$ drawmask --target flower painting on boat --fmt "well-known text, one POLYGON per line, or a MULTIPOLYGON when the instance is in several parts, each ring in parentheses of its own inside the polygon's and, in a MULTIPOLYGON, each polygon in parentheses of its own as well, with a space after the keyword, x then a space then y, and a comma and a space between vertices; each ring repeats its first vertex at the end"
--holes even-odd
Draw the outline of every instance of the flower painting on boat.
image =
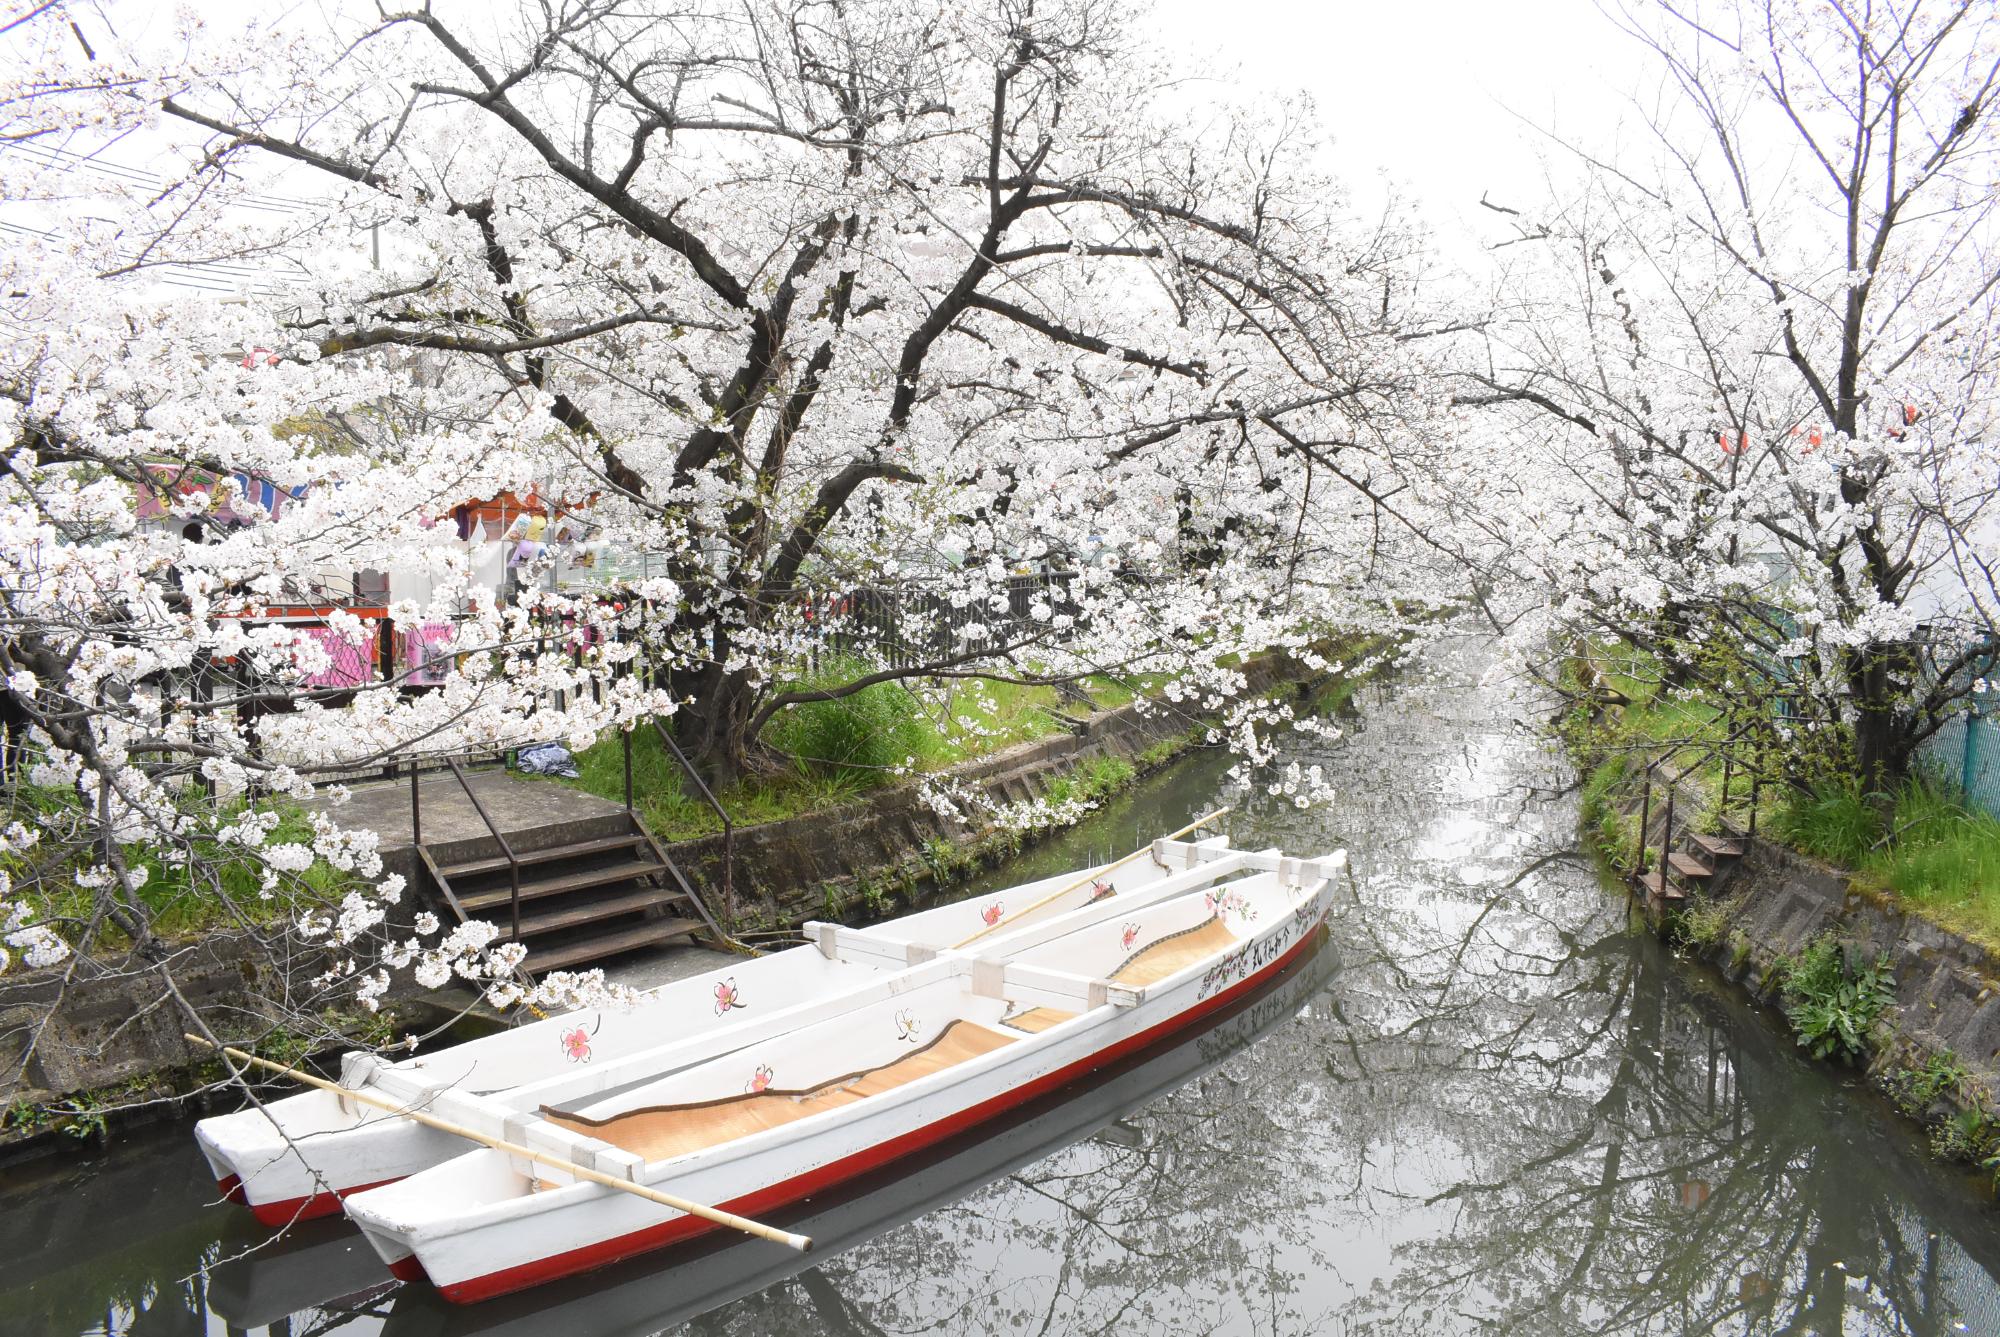
POLYGON ((768 1089, 774 1077, 773 1069, 768 1065, 760 1064, 750 1080, 746 1085, 746 1091, 751 1094, 761 1093, 768 1089))
POLYGON ((1140 934, 1139 926, 1135 923, 1127 922, 1122 926, 1121 935, 1121 945, 1124 950, 1130 951, 1140 934))
POLYGON ((990 928, 999 922, 1004 912, 1001 902, 995 902, 982 909, 981 918, 984 924, 990 928))
POLYGON ((589 1062, 592 1056, 591 1043, 592 1032, 579 1025, 561 1033, 559 1040, 564 1053, 571 1062, 589 1062))
POLYGON ((1234 890, 1205 892, 1204 901, 1210 914, 1219 917, 1225 913, 1233 913, 1246 922, 1254 922, 1257 917, 1257 912, 1244 895, 1234 890))
POLYGON ((1092 892, 1091 901, 1095 901, 1115 894, 1115 888, 1107 879, 1100 878, 1093 880, 1091 888, 1092 892))
POLYGON ((746 1006, 741 1000, 740 992, 733 976, 726 980, 718 982, 714 987, 714 1008, 716 1016, 722 1016, 731 1010, 740 1009, 746 1006))
POLYGON ((917 1043, 922 1027, 922 1020, 906 1009, 897 1013, 895 1017, 899 1040, 913 1044, 917 1043))

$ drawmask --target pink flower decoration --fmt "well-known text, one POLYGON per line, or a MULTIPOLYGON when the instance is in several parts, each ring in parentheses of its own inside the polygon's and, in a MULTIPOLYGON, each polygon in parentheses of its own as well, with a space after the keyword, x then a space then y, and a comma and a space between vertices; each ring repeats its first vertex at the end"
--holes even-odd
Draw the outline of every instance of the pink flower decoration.
POLYGON ((1133 946, 1139 935, 1138 925, 1129 923, 1123 926, 1121 937, 1121 942, 1124 949, 1128 950, 1133 946))
POLYGON ((1003 909, 1001 903, 994 903, 984 908, 980 914, 984 924, 990 927, 998 923, 1003 913, 1003 909))
POLYGON ((591 1058, 590 1033, 580 1025, 560 1035, 560 1040, 563 1050, 572 1062, 588 1062, 591 1058))
POLYGON ((733 1009, 743 1008, 735 981, 731 979, 715 984, 714 994, 715 998, 715 1012, 719 1016, 733 1009))
POLYGON ((748 1090, 752 1093, 760 1093, 766 1090, 770 1085, 774 1076, 773 1070, 767 1065, 759 1065, 748 1085, 748 1090))

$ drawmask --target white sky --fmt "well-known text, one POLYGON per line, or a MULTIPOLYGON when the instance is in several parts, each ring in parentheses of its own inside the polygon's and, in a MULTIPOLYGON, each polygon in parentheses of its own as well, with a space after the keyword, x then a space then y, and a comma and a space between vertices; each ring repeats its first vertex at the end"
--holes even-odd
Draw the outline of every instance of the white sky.
POLYGON ((1334 168, 1355 190, 1358 203, 1380 193, 1381 173, 1421 202, 1435 226, 1448 231, 1456 219, 1476 220, 1481 192, 1517 205, 1531 202, 1542 187, 1536 136, 1521 118, 1589 142, 1606 143, 1620 118, 1630 121, 1631 93, 1649 82, 1639 47, 1586 0, 1156 0, 1157 37, 1170 49, 1239 72, 1243 85, 1266 92, 1309 92, 1334 140, 1334 168))

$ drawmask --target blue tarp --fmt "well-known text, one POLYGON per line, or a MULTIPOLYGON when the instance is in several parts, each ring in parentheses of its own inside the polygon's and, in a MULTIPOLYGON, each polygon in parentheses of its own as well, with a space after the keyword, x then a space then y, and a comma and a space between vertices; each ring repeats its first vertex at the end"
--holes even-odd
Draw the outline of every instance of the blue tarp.
POLYGON ((561 744, 550 742, 524 748, 518 753, 517 764, 519 771, 529 774, 556 776, 573 779, 579 776, 573 757, 561 744))

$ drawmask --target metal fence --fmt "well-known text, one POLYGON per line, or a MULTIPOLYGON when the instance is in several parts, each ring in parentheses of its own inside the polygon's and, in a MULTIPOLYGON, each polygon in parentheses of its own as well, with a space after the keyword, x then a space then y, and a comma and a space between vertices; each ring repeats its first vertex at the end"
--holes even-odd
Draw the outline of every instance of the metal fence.
MULTIPOLYGON (((1016 574, 988 597, 957 601, 943 584, 920 580, 891 584, 816 585, 764 592, 764 622, 787 624, 789 645, 780 653, 799 672, 814 673, 832 657, 851 656, 896 669, 1001 650, 1033 635, 1059 617, 1081 614, 1073 570, 1016 574)), ((190 669, 170 674, 169 695, 196 703, 196 710, 226 707, 250 728, 252 753, 262 756, 260 718, 288 714, 307 693, 328 709, 345 707, 357 692, 374 689, 414 695, 440 687, 456 655, 471 647, 457 645, 458 626, 447 621, 395 628, 382 605, 353 604, 285 607, 255 620, 255 626, 283 625, 304 633, 327 654, 327 665, 301 682, 259 674, 247 658, 201 657, 190 669), (336 611, 361 623, 360 635, 349 639, 332 626, 336 611)), ((517 648, 563 653, 580 663, 601 634, 561 614, 537 616, 529 644, 517 648)), ((415 750, 397 760, 345 772, 348 780, 387 777, 444 764, 441 757, 415 750)), ((644 655, 612 675, 651 672, 644 655)), ((559 690, 548 703, 559 711, 571 703, 559 690)), ((591 681, 586 692, 601 694, 602 681, 591 681)), ((635 633, 613 630, 615 639, 635 633)))
POLYGON ((1935 776, 1961 791, 1967 804, 2000 818, 2000 707, 1988 692, 1969 698, 1966 706, 1919 747, 1919 762, 1935 776))
POLYGON ((770 613, 797 619, 801 667, 812 672, 826 655, 860 655, 897 670, 968 655, 996 653, 1064 617, 1075 618, 1082 610, 1073 587, 1079 575, 1072 570, 1009 575, 1003 588, 988 598, 957 602, 944 586, 921 580, 893 584, 805 587, 763 595, 770 613), (1047 620, 1036 614, 1041 604, 1047 620))

